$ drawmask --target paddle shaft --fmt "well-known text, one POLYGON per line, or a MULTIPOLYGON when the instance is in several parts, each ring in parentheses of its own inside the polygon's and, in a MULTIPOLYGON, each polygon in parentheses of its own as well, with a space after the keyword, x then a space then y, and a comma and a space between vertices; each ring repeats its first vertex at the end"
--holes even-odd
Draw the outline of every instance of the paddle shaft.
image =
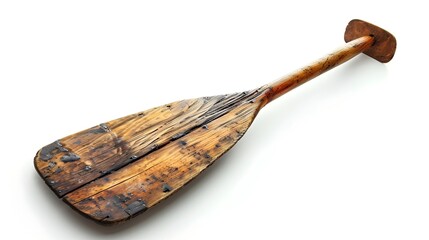
POLYGON ((351 59, 357 55, 369 49, 375 43, 374 37, 370 36, 363 36, 347 43, 343 47, 303 68, 296 71, 289 75, 285 76, 278 80, 268 85, 269 89, 266 95, 266 101, 265 105, 275 99, 295 88, 316 77, 351 59))

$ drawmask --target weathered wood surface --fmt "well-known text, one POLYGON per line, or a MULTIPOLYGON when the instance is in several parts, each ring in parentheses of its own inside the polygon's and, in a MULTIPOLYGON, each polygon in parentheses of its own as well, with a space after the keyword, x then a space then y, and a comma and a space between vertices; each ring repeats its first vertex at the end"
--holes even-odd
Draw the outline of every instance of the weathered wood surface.
POLYGON ((396 41, 391 34, 371 24, 358 20, 353 20, 347 28, 345 38, 348 43, 342 48, 291 74, 284 77, 279 80, 255 90, 239 93, 179 101, 114 120, 55 141, 39 150, 34 160, 35 167, 48 186, 61 198, 73 208, 88 217, 100 223, 116 223, 133 217, 158 203, 182 187, 209 166, 236 143, 244 134, 261 108, 271 101, 317 76, 345 62, 362 52, 382 62, 388 61, 393 57, 396 47, 396 41))
POLYGON ((257 90, 233 94, 179 101, 105 123, 58 140, 42 148, 35 157, 35 167, 46 183, 57 195, 74 208, 89 217, 100 222, 108 223, 126 220, 154 205, 177 190, 197 175, 236 143, 248 128, 262 105, 267 88, 263 87, 257 90))

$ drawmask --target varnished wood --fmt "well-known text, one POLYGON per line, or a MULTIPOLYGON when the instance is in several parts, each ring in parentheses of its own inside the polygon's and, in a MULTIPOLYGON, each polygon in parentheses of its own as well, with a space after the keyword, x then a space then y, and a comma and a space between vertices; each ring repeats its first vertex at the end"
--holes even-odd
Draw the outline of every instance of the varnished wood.
POLYGON ((267 103, 275 99, 289 91, 320 75, 349 60, 364 51, 370 48, 374 41, 374 38, 371 36, 363 36, 348 43, 343 47, 303 68, 302 68, 291 74, 284 77, 277 81, 270 84, 269 86, 270 90, 267 94, 267 103))
MULTIPOLYGON (((313 63, 277 81, 254 90, 238 93, 178 101, 104 123, 55 141, 39 150, 34 160, 35 168, 50 188, 69 205, 83 215, 100 223, 108 224, 120 222, 131 218, 147 210, 180 189, 218 159, 236 143, 248 129, 261 108, 274 99, 315 77, 337 66, 362 52, 367 52, 377 45, 377 34, 361 36, 347 43, 344 47, 313 63)), ((358 28, 350 28, 354 31, 358 28)))

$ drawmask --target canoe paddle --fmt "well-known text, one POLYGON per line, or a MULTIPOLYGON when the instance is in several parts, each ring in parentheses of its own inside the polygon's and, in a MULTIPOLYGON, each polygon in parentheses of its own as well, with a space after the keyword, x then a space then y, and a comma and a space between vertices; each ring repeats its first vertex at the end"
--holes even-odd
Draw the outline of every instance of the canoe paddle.
POLYGON ((390 61, 394 55, 396 47, 396 40, 392 34, 372 24, 359 20, 352 20, 348 25, 345 32, 345 45, 336 51, 295 72, 276 81, 253 90, 238 93, 198 98, 174 102, 104 123, 58 140, 40 149, 34 159, 35 168, 45 182, 59 198, 81 214, 99 223, 108 224, 117 223, 131 218, 145 211, 177 191, 193 179, 235 145, 249 127, 261 108, 278 97, 317 76, 349 60, 362 52, 383 63, 390 61))

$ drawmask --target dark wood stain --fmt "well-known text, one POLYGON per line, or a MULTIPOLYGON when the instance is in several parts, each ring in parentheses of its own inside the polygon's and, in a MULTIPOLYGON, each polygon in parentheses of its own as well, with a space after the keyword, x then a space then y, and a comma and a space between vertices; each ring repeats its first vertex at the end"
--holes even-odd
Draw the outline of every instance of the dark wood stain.
POLYGON ((140 200, 137 200, 135 201, 126 207, 125 212, 131 216, 132 216, 139 213, 143 212, 147 210, 147 207, 144 201, 140 200))
POLYGON ((66 162, 73 162, 79 160, 80 158, 79 156, 73 153, 68 153, 66 154, 61 157, 61 161, 66 162))
POLYGON ((52 159, 55 155, 60 153, 63 152, 67 152, 69 151, 65 148, 63 146, 60 142, 59 140, 56 141, 42 148, 39 152, 39 159, 43 161, 46 161, 52 159))
POLYGON ((162 186, 162 190, 164 193, 169 192, 172 190, 171 186, 167 185, 169 184, 164 183, 162 186))

